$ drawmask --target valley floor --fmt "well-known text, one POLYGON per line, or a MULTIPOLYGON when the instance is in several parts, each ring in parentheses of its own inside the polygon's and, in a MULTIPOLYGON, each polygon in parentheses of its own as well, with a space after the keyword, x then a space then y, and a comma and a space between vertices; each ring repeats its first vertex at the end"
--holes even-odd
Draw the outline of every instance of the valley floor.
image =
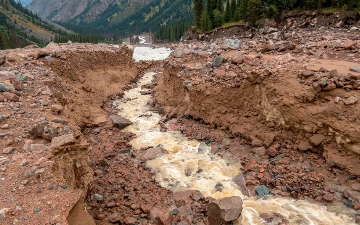
MULTIPOLYGON (((159 177, 160 167, 149 166, 149 160, 161 160, 169 153, 159 145, 135 149, 132 142, 140 135, 115 126, 110 116, 119 114, 119 105, 134 100, 124 96, 124 92, 138 88, 137 80, 148 72, 156 73, 154 82, 140 87, 142 96, 149 96, 148 106, 150 111, 141 116, 145 118, 156 112, 160 114, 159 129, 163 132, 176 132, 205 144, 210 150, 209 156, 226 160, 229 165, 240 165, 235 169, 240 171, 232 181, 247 199, 258 199, 259 187, 268 189, 276 196, 296 199, 327 206, 329 211, 343 214, 346 222, 359 223, 360 195, 360 141, 358 100, 360 96, 360 48, 359 31, 343 29, 299 29, 295 28, 282 35, 281 31, 273 30, 253 38, 229 39, 222 38, 209 42, 193 42, 169 45, 173 52, 165 61, 136 62, 132 59, 134 48, 125 45, 53 44, 41 49, 31 46, 26 48, 3 51, 0 59, 0 146, 0 221, 6 224, 214 224, 214 218, 209 219, 208 206, 215 199, 195 190, 172 192, 178 187, 174 177, 159 177)), ((262 224, 309 224, 309 218, 290 216, 270 211, 258 214, 262 224)), ((210 188, 215 196, 226 196, 227 184, 221 182, 210 188)), ((205 169, 198 166, 183 169, 186 177, 201 174, 205 169)), ((218 223, 226 223, 219 213, 218 223)))

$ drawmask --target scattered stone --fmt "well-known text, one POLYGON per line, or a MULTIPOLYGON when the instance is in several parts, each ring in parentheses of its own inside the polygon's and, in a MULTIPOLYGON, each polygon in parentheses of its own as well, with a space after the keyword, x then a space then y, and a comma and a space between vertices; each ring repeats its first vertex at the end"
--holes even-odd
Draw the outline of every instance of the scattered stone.
POLYGON ((160 147, 156 147, 154 148, 150 148, 140 153, 139 157, 141 161, 145 161, 150 160, 163 156, 164 154, 168 154, 168 152, 164 149, 160 147))
POLYGON ((235 50, 239 49, 240 45, 240 40, 236 39, 235 40, 231 39, 225 39, 225 40, 222 46, 220 47, 224 50, 232 49, 235 50))
POLYGON ((132 217, 126 217, 124 221, 126 225, 127 224, 129 225, 132 224, 130 225, 135 224, 136 224, 137 220, 136 218, 132 217))
POLYGON ((270 189, 269 189, 264 185, 262 185, 260 186, 255 189, 255 193, 261 198, 267 195, 270 195, 271 191, 270 193, 270 189))
POLYGON ((266 153, 266 149, 263 147, 259 147, 257 148, 253 148, 252 151, 253 153, 260 156, 264 156, 266 153))
POLYGON ((220 67, 223 62, 224 58, 221 56, 216 56, 214 60, 213 66, 216 67, 220 67))
POLYGON ((303 77, 307 78, 314 75, 316 73, 313 71, 307 70, 303 70, 301 73, 301 77, 303 77))
POLYGON ((210 225, 231 224, 230 222, 235 220, 238 219, 241 214, 242 210, 242 203, 243 205, 242 199, 238 196, 234 196, 232 197, 228 197, 218 200, 216 200, 208 204, 208 217, 209 223, 210 225))
POLYGON ((353 96, 350 97, 344 100, 344 104, 346 105, 350 105, 355 104, 358 100, 359 99, 353 96))
POLYGON ((99 202, 101 202, 105 199, 104 198, 102 195, 95 193, 97 194, 94 194, 90 197, 93 199, 99 202))
POLYGON ((313 148, 311 144, 307 141, 302 140, 298 145, 298 150, 303 151, 313 150, 311 149, 313 148))
POLYGON ((259 44, 259 49, 258 47, 257 52, 261 52, 262 53, 270 51, 275 50, 275 45, 272 40, 268 40, 259 44))
POLYGON ((350 68, 350 72, 351 71, 355 72, 360 73, 360 66, 354 66, 350 68))
POLYGON ((129 120, 118 115, 111 115, 110 118, 114 127, 118 127, 120 130, 123 129, 128 126, 132 124, 133 123, 129 120))
POLYGON ((51 105, 51 110, 54 114, 58 114, 62 112, 63 110, 63 106, 62 106, 58 104, 55 104, 51 105))
POLYGON ((319 83, 320 82, 314 82, 313 85, 315 91, 319 93, 319 91, 320 93, 322 89, 319 83))
POLYGON ((355 183, 351 185, 352 190, 354 190, 360 192, 360 183, 355 183))
POLYGON ((5 148, 3 151, 4 154, 10 154, 16 149, 12 147, 8 147, 9 148, 5 148))
POLYGON ((118 213, 114 212, 116 213, 113 213, 107 216, 107 217, 111 223, 116 223, 120 221, 120 219, 118 215, 118 213))
POLYGON ((221 191, 225 188, 222 183, 218 182, 215 186, 215 190, 219 192, 223 192, 221 191))
POLYGON ((37 137, 42 137, 42 135, 46 126, 48 126, 48 122, 47 121, 43 121, 39 123, 38 123, 32 127, 30 128, 29 133, 37 137))
POLYGON ((20 98, 15 94, 8 92, 3 92, 2 95, 4 98, 10 101, 19 102, 20 98))
POLYGON ((335 195, 331 194, 328 193, 324 195, 323 198, 325 201, 330 202, 334 201, 334 196, 335 195))
POLYGON ((10 208, 4 208, 0 210, 0 221, 5 219, 6 217, 7 212, 11 211, 10 210, 10 208))
POLYGON ((67 145, 74 144, 76 140, 73 134, 66 134, 68 135, 64 135, 57 137, 53 138, 51 142, 51 147, 54 148, 61 147, 67 145))
POLYGON ((270 147, 266 150, 266 154, 270 157, 272 158, 276 156, 278 153, 277 149, 273 148, 274 147, 270 147))
POLYGON ((324 141, 326 137, 324 135, 320 134, 317 134, 313 135, 310 139, 310 143, 314 146, 318 146, 324 141))
POLYGON ((173 54, 175 58, 182 58, 183 57, 185 53, 183 49, 175 49, 174 53, 173 54))

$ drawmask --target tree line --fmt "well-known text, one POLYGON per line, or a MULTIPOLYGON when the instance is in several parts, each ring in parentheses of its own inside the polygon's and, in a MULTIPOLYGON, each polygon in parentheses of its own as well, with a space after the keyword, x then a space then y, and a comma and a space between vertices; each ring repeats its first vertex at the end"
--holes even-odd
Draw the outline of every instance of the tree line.
POLYGON ((227 23, 244 21, 242 22, 248 22, 250 26, 255 26, 257 22, 264 18, 270 18, 279 19, 284 11, 299 9, 304 10, 320 10, 324 8, 341 8, 345 10, 356 10, 360 11, 360 0, 193 0, 194 21, 196 26, 201 32, 205 32, 217 27, 219 27, 227 23))

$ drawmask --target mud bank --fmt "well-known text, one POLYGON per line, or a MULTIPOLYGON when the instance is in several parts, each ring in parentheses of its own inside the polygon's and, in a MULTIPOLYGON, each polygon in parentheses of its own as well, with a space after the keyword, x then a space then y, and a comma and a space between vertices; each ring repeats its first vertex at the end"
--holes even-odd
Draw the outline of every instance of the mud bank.
POLYGON ((277 143, 289 143, 295 150, 299 149, 305 151, 309 150, 324 156, 330 165, 334 165, 347 169, 355 175, 360 175, 360 157, 357 151, 359 143, 360 134, 358 130, 358 122, 356 118, 360 116, 356 105, 345 106, 342 102, 336 104, 334 100, 337 96, 360 96, 358 91, 347 91, 339 89, 328 92, 317 93, 311 87, 300 84, 296 79, 299 71, 290 71, 256 80, 249 78, 232 85, 225 85, 210 83, 199 84, 190 86, 188 81, 177 76, 182 67, 169 64, 165 65, 164 75, 159 77, 155 95, 157 102, 163 107, 164 113, 170 117, 185 115, 191 116, 215 127, 230 131, 234 134, 244 137, 251 141, 260 140, 265 147, 269 147, 277 143), (321 143, 314 143, 314 139, 321 134, 321 143), (342 115, 343 119, 338 117, 342 115), (305 148, 301 145, 305 144, 305 148))

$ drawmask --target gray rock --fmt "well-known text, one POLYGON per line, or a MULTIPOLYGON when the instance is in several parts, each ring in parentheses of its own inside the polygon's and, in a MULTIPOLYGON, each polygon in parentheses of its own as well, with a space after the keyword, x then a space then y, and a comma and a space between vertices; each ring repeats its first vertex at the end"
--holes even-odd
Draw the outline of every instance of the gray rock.
POLYGON ((26 75, 22 73, 17 73, 19 74, 16 74, 17 79, 20 81, 24 81, 25 80, 27 76, 26 75))
POLYGON ((52 61, 54 59, 50 56, 45 56, 45 59, 48 61, 52 61))
POLYGON ((213 66, 216 67, 220 67, 223 62, 223 59, 225 59, 221 56, 216 56, 214 60, 213 66))
POLYGON ((104 199, 103 195, 97 194, 93 194, 92 196, 92 200, 93 199, 99 202, 102 202, 104 199))
POLYGON ((226 50, 231 49, 235 50, 239 49, 240 45, 240 40, 236 39, 235 40, 231 39, 226 39, 221 47, 222 49, 226 50))
POLYGON ((225 188, 222 183, 218 182, 215 186, 216 191, 221 192, 223 192, 221 191, 225 188))
POLYGON ((1 114, 0 115, 0 122, 4 121, 5 117, 1 114))
POLYGON ((16 90, 13 84, 7 82, 4 82, 0 83, 0 91, 7 92, 15 92, 16 90))
POLYGON ((16 149, 12 147, 8 147, 9 148, 5 148, 3 151, 4 154, 10 154, 16 149))
POLYGON ((123 129, 128 126, 132 124, 133 123, 129 120, 118 115, 111 115, 110 118, 114 127, 118 127, 119 129, 123 129))
POLYGON ((51 146, 52 148, 61 147, 67 145, 74 144, 76 140, 73 134, 66 134, 68 135, 63 135, 58 137, 54 137, 51 142, 51 146))
POLYGON ((182 49, 176 49, 173 54, 175 58, 182 58, 185 54, 184 50, 182 49))
POLYGON ((242 203, 243 205, 242 199, 238 196, 234 196, 232 197, 228 197, 218 200, 216 200, 208 204, 208 216, 209 224, 212 225, 223 225, 231 224, 231 221, 238 219, 241 214, 242 210, 242 203))
POLYGON ((344 104, 346 105, 350 105, 355 104, 358 100, 359 99, 353 96, 350 97, 344 100, 344 104))
POLYGON ((350 72, 351 71, 355 72, 360 73, 360 66, 354 66, 350 68, 350 72))
POLYGON ((0 83, 0 91, 5 92, 7 92, 8 91, 5 86, 4 84, 0 83))
POLYGON ((43 131, 44 133, 44 128, 49 125, 47 121, 43 121, 39 123, 30 128, 29 133, 37 137, 42 137, 43 131))
POLYGON ((270 191, 265 185, 262 185, 258 187, 255 189, 256 194, 261 198, 267 195, 270 195, 271 192, 270 191))
POLYGON ((201 142, 198 148, 198 154, 202 154, 205 153, 208 148, 208 145, 205 144, 207 143, 201 142))

